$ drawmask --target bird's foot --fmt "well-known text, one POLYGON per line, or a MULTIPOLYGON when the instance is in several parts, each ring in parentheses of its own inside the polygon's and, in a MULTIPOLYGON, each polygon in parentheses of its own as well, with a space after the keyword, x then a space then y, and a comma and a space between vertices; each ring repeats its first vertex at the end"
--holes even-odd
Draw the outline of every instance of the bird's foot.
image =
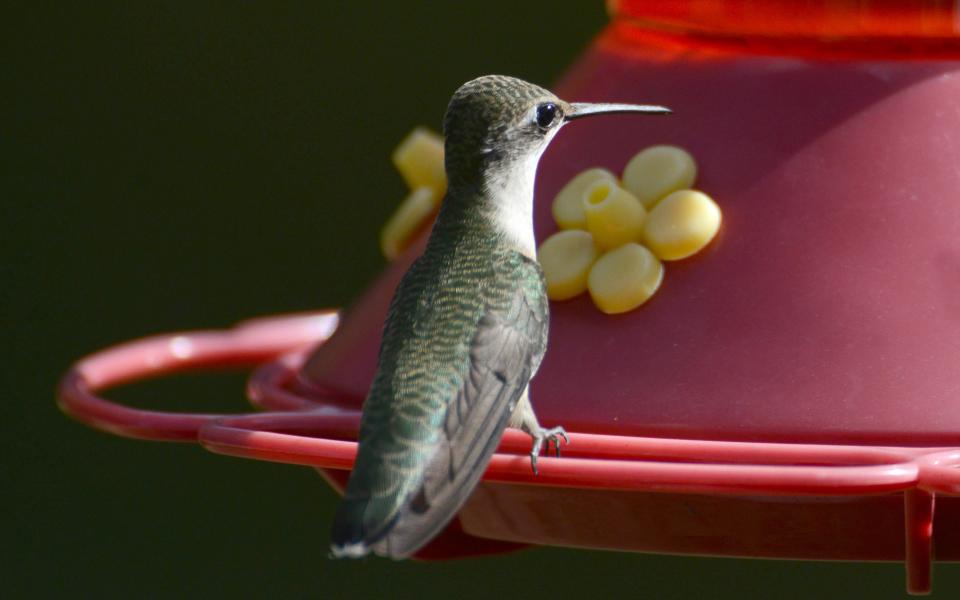
POLYGON ((560 457, 560 439, 562 438, 565 443, 569 444, 569 439, 563 427, 557 427, 547 429, 539 428, 537 431, 529 433, 533 439, 532 448, 530 455, 531 459, 531 466, 534 474, 538 476, 537 462, 541 448, 545 446, 548 453, 552 441, 555 448, 556 457, 560 457))

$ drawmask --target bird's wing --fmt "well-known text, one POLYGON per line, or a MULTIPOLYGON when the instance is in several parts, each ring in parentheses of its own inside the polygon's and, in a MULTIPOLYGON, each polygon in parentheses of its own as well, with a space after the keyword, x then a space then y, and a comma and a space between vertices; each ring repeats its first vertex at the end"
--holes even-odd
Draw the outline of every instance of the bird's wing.
POLYGON ((397 559, 408 556, 424 545, 450 521, 472 492, 499 443, 510 416, 527 385, 542 352, 540 341, 546 325, 545 312, 530 303, 530 297, 518 290, 511 305, 501 309, 488 309, 483 315, 471 344, 469 369, 461 387, 447 408, 439 443, 424 472, 422 483, 406 500, 393 527, 376 547, 377 552, 397 559))
MULTIPOLYGON (((500 279, 514 282, 511 292, 480 300, 478 316, 463 330, 470 349, 462 370, 435 372, 423 368, 407 350, 403 355, 412 361, 400 371, 414 383, 404 388, 403 382, 375 385, 364 409, 365 426, 361 428, 360 454, 345 497, 334 520, 332 538, 334 555, 359 556, 373 549, 379 554, 401 559, 417 551, 448 523, 475 487, 500 439, 510 416, 545 350, 548 312, 539 265, 524 258, 506 267, 515 269, 513 276, 500 279), (449 386, 450 376, 459 372, 456 386, 449 386), (523 284, 516 285, 518 273, 523 284)), ((419 305, 408 294, 400 293, 409 310, 387 327, 389 337, 391 327, 406 327, 402 322, 419 305)), ((446 302, 435 298, 425 304, 435 308, 446 302)), ((394 346, 381 360, 393 361, 394 346)), ((449 330, 437 334, 451 340, 449 330)))

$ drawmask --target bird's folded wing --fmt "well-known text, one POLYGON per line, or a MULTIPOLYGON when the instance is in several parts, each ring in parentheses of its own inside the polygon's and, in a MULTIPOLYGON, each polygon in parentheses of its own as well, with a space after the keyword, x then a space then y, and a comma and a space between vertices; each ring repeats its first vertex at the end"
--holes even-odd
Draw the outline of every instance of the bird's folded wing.
POLYGON ((448 405, 438 446, 427 465, 422 483, 406 500, 391 529, 375 547, 378 553, 397 558, 409 556, 425 544, 448 523, 467 499, 485 470, 491 456, 499 443, 510 416, 530 380, 534 363, 542 353, 542 340, 546 323, 545 307, 538 303, 531 304, 529 297, 519 288, 507 306, 497 309, 488 308, 484 313, 471 343, 469 367, 461 388, 448 405))

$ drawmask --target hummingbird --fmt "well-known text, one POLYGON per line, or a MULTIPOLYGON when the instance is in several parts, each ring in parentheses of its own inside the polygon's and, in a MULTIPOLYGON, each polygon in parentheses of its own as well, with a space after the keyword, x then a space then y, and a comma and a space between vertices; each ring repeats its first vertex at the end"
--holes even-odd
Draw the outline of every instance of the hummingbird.
POLYGON ((559 456, 560 439, 569 442, 563 427, 542 428, 530 403, 528 385, 538 369, 547 347, 549 309, 543 272, 537 262, 533 225, 533 189, 538 160, 563 125, 586 116, 616 113, 669 114, 669 108, 652 105, 567 103, 542 87, 509 76, 488 75, 466 82, 453 94, 444 117, 445 159, 448 188, 424 251, 405 274, 394 293, 384 325, 376 372, 363 406, 356 461, 332 525, 331 548, 333 557, 361 557, 371 552, 399 560, 410 556, 431 540, 453 518, 478 483, 507 426, 520 428, 532 437, 531 466, 536 475, 539 451, 552 443, 559 456))

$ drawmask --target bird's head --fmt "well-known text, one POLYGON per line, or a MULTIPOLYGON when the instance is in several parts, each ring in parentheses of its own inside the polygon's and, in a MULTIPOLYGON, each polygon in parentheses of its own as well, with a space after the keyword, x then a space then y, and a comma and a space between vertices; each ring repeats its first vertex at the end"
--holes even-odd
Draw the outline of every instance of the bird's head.
POLYGON ((446 167, 451 186, 468 185, 481 185, 492 171, 506 171, 520 164, 526 166, 537 161, 553 137, 562 126, 572 120, 591 115, 630 112, 654 114, 668 114, 670 110, 661 106, 646 105, 569 103, 562 100, 548 90, 514 77, 495 75, 489 75, 474 79, 462 85, 454 94, 448 106, 444 122, 446 167))

